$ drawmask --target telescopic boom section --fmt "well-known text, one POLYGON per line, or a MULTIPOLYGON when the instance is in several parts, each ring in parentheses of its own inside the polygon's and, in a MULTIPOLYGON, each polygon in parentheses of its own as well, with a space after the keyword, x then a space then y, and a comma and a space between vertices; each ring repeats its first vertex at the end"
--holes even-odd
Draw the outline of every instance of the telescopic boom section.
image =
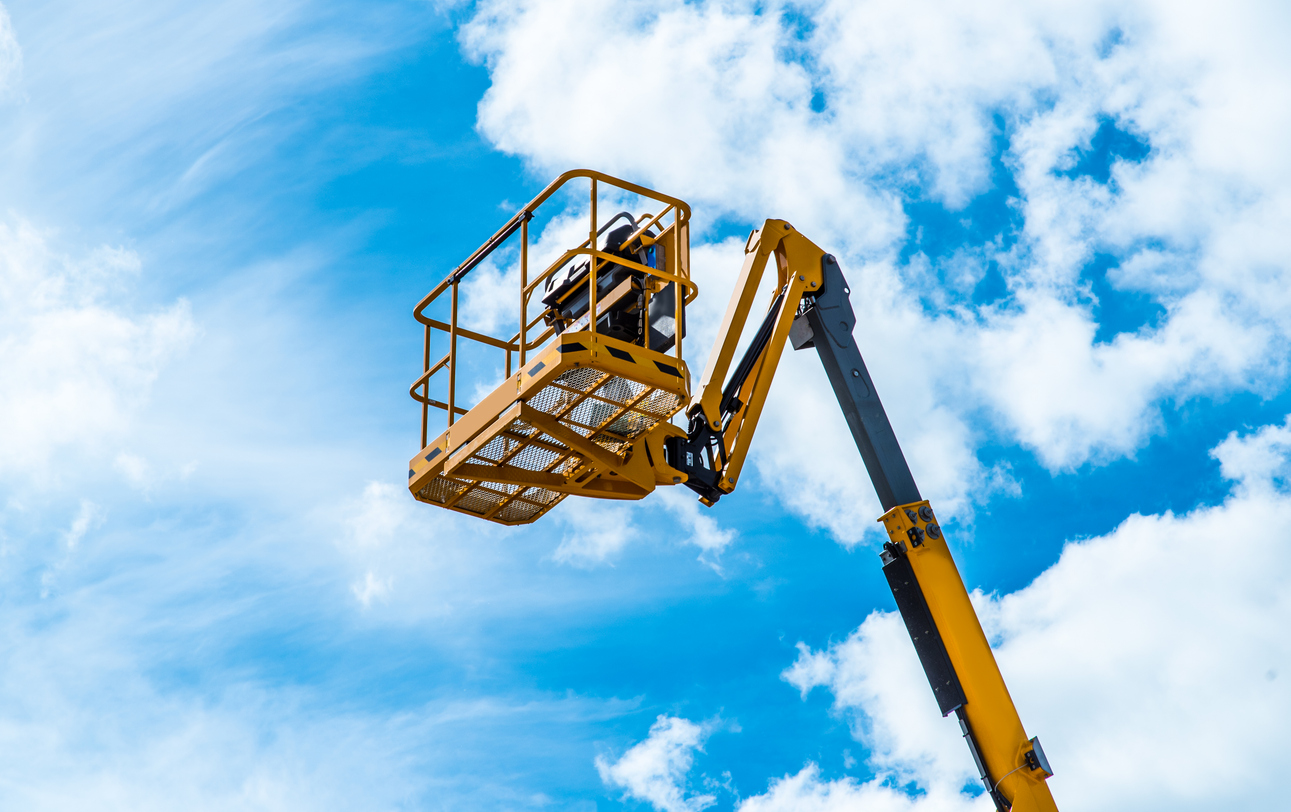
POLYGON ((1056 812, 1057 808, 1045 780, 1053 773, 1037 738, 1028 739, 930 504, 922 499, 853 337, 855 322, 849 287, 836 260, 782 220, 769 220, 747 240, 743 267, 701 382, 698 398, 689 409, 689 435, 664 440, 667 464, 685 474, 685 483, 709 506, 735 487, 786 341, 797 349, 816 348, 885 512, 881 520, 889 536, 882 553, 884 571, 943 716, 955 713, 988 794, 1000 812, 1056 812), (774 255, 777 277, 774 299, 734 372, 727 376, 764 270, 774 255))

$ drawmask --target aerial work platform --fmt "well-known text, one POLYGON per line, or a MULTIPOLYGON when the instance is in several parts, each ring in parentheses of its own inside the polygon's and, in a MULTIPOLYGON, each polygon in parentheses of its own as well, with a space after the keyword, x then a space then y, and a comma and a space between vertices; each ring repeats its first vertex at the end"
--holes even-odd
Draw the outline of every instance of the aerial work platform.
POLYGON ((682 358, 686 306, 697 294, 689 272, 689 208, 684 202, 594 171, 576 170, 560 176, 423 299, 413 313, 424 326, 423 372, 409 392, 422 406, 422 448, 409 464, 409 487, 416 499, 507 525, 532 523, 570 494, 637 500, 653 491, 659 472, 652 459, 663 459, 663 438, 686 433, 667 422, 690 401, 690 374, 682 358), (513 251, 519 328, 506 338, 469 330, 460 325, 459 287, 469 272, 518 234, 513 251), (530 225, 543 203, 576 179, 590 182, 588 237, 529 279, 530 225), (505 352, 505 381, 471 408, 458 406, 459 365, 466 370, 461 344, 464 340, 505 352), (635 215, 625 210, 599 223, 598 198, 627 194, 646 204, 653 211, 635 215), (446 430, 428 443, 430 407, 446 411, 446 430), (448 321, 434 319, 426 312, 447 293, 449 308, 448 321), (431 384, 441 372, 446 378, 447 400, 431 398, 431 384), (447 352, 432 365, 432 335, 447 339, 447 352))
MULTIPOLYGON (((689 268, 688 207, 682 201, 598 173, 580 169, 559 177, 419 303, 414 314, 425 327, 423 371, 409 392, 422 406, 421 449, 409 465, 409 490, 421 501, 511 526, 537 520, 568 495, 639 500, 661 485, 685 485, 708 507, 735 490, 784 348, 815 349, 884 512, 883 570, 941 712, 955 715, 985 790, 997 812, 1058 812, 1046 781, 1054 773, 1037 737, 1027 737, 936 516, 921 495, 856 342, 852 291, 836 259, 783 220, 768 219, 745 240, 743 265, 694 396, 682 354, 686 306, 698 295, 689 268), (508 337, 492 336, 459 326, 459 288, 464 277, 518 232, 510 275, 517 290, 518 330, 508 337), (590 183, 588 236, 529 279, 529 223, 546 200, 576 178, 590 183), (763 272, 774 267, 773 294, 738 363, 735 354, 750 320, 763 272), (478 378, 491 368, 477 356, 464 360, 462 343, 506 355, 500 384, 478 378), (603 222, 597 217, 599 190, 640 205, 655 213, 620 211, 603 222), (487 394, 470 408, 458 407, 459 372, 487 394), (430 408, 446 411, 446 431, 428 443, 430 408), (432 333, 447 336, 448 352, 432 365, 432 333), (433 318, 427 311, 447 293, 448 321, 433 318), (446 385, 446 402, 431 397, 431 381, 446 385), (685 408, 685 429, 670 421, 685 408)), ((486 296, 486 310, 498 297, 486 296)))

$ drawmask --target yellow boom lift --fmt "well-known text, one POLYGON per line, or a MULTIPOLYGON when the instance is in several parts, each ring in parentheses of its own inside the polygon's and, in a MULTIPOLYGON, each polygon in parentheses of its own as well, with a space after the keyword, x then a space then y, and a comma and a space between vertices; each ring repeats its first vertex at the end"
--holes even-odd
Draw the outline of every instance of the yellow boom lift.
POLYGON ((690 276, 689 207, 678 199, 597 172, 577 169, 560 176, 429 293, 413 312, 425 328, 423 373, 409 390, 422 407, 421 449, 410 462, 409 489, 417 500, 506 525, 532 523, 568 496, 639 500, 659 486, 686 485, 709 507, 735 488, 785 343, 817 351, 885 512, 880 519, 889 537, 880 553, 885 574, 943 716, 954 712, 988 794, 1000 812, 1057 812, 1046 781, 1052 772, 1037 738, 1027 737, 930 504, 922 499, 855 342, 850 290, 836 260, 783 220, 768 220, 747 238, 743 267, 695 397, 682 353, 686 307, 699 293, 690 276), (493 336, 459 326, 459 287, 467 274, 518 232, 518 330, 507 337, 493 336), (529 224, 540 206, 573 180, 590 181, 588 237, 533 276, 529 272, 529 224), (469 409, 457 406, 457 367, 471 365, 462 352, 464 340, 505 353, 505 382, 469 409), (734 372, 729 372, 764 270, 774 257, 776 277, 772 300, 734 372), (630 195, 654 212, 598 217, 598 199, 607 188, 620 199, 630 195), (447 428, 428 441, 429 407, 446 410, 447 428), (432 364, 431 337, 436 331, 447 336, 448 351, 432 364), (446 371, 447 402, 431 398, 432 378, 446 371), (447 292, 448 322, 426 312, 447 292), (684 408, 686 428, 671 422, 684 408))

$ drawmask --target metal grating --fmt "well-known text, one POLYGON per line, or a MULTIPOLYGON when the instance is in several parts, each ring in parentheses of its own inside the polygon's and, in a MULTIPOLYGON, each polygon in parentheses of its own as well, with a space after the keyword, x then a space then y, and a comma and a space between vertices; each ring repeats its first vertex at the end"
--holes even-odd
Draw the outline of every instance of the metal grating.
POLYGON ((483 515, 488 513, 505 499, 505 495, 496 492, 485 486, 494 483, 478 483, 455 502, 453 506, 460 510, 483 515))
POLYGON ((630 443, 613 436, 605 434, 597 434, 591 438, 592 441, 616 454, 620 455, 627 451, 630 443))
POLYGON ((654 417, 658 420, 668 419, 681 408, 681 396, 667 390, 655 389, 648 392, 633 408, 654 417))
POLYGON ((589 391, 609 373, 589 367, 583 367, 570 370, 564 373, 556 379, 556 383, 583 392, 589 391))
POLYGON ((634 437, 644 432, 657 423, 657 421, 648 416, 633 410, 629 410, 616 419, 607 427, 607 431, 626 437, 634 437))
POLYGON ((544 505, 549 505, 560 499, 563 495, 546 489, 538 488, 531 488, 523 494, 525 499, 543 504, 544 505))
POLYGON ((553 463, 562 458, 562 453, 534 444, 522 449, 508 461, 512 466, 532 471, 547 471, 553 463))
MULTIPOLYGON (((569 369, 526 401, 528 405, 556 418, 564 426, 622 458, 631 446, 632 441, 677 412, 683 399, 677 394, 591 368, 569 369)), ((459 479, 441 474, 417 494, 417 498, 507 524, 532 522, 568 495, 540 487, 459 479)), ((562 442, 517 418, 502 428, 490 439, 465 461, 470 464, 490 467, 503 465, 536 472, 573 476, 587 462, 562 442)))
POLYGON ((448 503, 464 490, 471 483, 458 481, 441 475, 435 479, 419 492, 418 496, 424 501, 429 501, 441 504, 448 503))
POLYGON ((619 377, 611 377, 591 394, 595 396, 611 402, 626 403, 635 399, 649 387, 645 385, 619 377))
POLYGON ((621 409, 620 405, 588 397, 570 411, 563 421, 579 427, 598 428, 609 422, 621 409))
POLYGON ((551 414, 562 412, 571 404, 577 401, 582 393, 578 391, 554 383, 546 386, 527 401, 532 406, 540 411, 551 414))
POLYGON ((522 500, 514 500, 503 507, 497 513, 495 518, 501 521, 509 523, 519 523, 532 520, 545 510, 545 506, 532 504, 522 500))

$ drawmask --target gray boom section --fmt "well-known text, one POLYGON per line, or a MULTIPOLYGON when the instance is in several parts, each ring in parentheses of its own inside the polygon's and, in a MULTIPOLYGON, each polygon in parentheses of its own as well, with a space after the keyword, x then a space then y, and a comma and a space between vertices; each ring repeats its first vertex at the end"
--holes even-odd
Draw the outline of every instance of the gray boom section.
MULTIPOLYGON (((789 338, 795 349, 816 348, 885 512, 897 506, 923 501, 851 332, 856 320, 850 301, 850 289, 833 255, 822 257, 822 289, 805 302, 805 309, 794 319, 789 338)), ((962 709, 966 703, 964 691, 927 604, 926 598, 908 561, 904 543, 887 542, 881 555, 887 580, 943 716, 955 710, 984 784, 998 812, 1008 812, 1008 803, 991 782, 981 759, 981 750, 962 709)))
POLYGON ((813 346, 817 351, 885 512, 896 506, 921 501, 921 496, 852 334, 856 322, 849 295, 850 289, 835 258, 826 254, 822 261, 823 286, 805 312, 797 316, 790 334, 795 350, 813 346))

